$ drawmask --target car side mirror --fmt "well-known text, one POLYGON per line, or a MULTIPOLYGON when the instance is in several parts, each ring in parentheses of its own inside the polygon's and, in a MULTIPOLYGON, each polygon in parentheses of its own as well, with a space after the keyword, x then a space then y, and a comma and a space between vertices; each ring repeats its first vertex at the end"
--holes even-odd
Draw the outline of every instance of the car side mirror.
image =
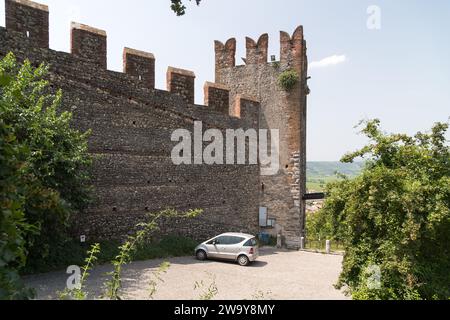
POLYGON ((217 241, 215 240, 211 243, 214 245, 218 244, 217 243, 217 241))

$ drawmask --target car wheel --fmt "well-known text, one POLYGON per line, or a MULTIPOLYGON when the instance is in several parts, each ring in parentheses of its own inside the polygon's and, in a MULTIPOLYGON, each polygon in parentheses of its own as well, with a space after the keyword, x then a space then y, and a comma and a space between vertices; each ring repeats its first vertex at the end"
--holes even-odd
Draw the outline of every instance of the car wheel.
POLYGON ((207 259, 207 255, 205 251, 203 250, 198 250, 196 254, 196 258, 201 261, 203 261, 207 259))
POLYGON ((238 257, 238 262, 240 266, 248 266, 250 262, 248 257, 246 255, 242 255, 238 257))

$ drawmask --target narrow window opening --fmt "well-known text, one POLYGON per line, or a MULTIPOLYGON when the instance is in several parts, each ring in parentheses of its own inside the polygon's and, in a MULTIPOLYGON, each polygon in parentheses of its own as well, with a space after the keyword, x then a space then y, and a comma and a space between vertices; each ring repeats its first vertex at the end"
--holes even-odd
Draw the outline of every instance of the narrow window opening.
POLYGON ((29 38, 30 36, 30 31, 27 30, 26 33, 26 37, 29 38))

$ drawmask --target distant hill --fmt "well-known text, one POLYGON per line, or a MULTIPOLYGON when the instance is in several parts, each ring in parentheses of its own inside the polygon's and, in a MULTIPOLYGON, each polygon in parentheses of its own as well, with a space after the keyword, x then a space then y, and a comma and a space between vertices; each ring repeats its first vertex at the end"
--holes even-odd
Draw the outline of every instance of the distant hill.
POLYGON ((346 175, 350 177, 354 177, 358 175, 361 171, 364 165, 363 161, 350 164, 346 164, 339 162, 307 162, 307 186, 308 192, 322 192, 328 182, 331 182, 337 179, 336 172, 346 175))
POLYGON ((338 162, 307 162, 307 176, 314 177, 322 177, 335 176, 336 172, 350 176, 354 176, 358 175, 361 171, 364 164, 363 162, 357 162, 349 164, 338 162))

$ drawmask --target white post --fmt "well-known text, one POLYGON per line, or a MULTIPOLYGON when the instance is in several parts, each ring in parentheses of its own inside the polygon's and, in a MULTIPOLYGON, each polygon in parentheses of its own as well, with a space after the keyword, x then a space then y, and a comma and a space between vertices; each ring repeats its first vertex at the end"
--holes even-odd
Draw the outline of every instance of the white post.
POLYGON ((301 237, 300 249, 303 250, 305 249, 305 238, 303 237, 301 237))
POLYGON ((280 249, 282 248, 282 236, 283 235, 279 234, 277 236, 277 248, 280 249))
POLYGON ((331 242, 330 240, 326 240, 326 253, 329 254, 331 253, 331 242))

